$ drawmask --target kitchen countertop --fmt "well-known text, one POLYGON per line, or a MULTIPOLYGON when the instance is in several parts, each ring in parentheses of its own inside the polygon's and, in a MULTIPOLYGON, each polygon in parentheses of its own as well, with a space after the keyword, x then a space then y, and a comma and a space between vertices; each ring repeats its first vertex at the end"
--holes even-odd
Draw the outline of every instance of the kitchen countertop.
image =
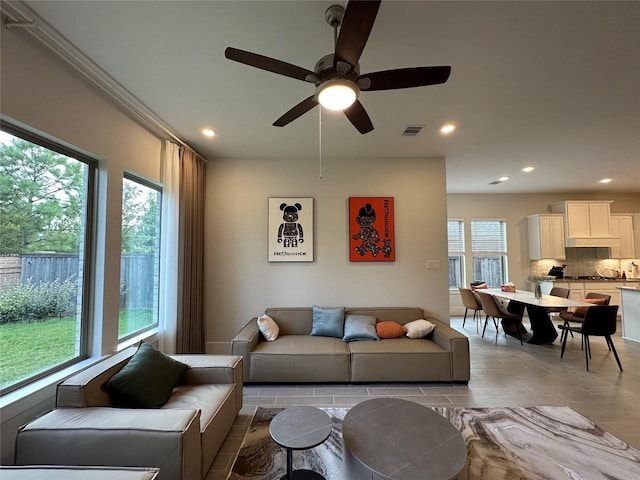
POLYGON ((603 282, 612 283, 637 282, 640 282, 640 278, 614 279, 585 279, 569 278, 560 279, 548 280, 548 281, 556 283, 566 283, 570 282, 581 283, 599 283, 603 282))

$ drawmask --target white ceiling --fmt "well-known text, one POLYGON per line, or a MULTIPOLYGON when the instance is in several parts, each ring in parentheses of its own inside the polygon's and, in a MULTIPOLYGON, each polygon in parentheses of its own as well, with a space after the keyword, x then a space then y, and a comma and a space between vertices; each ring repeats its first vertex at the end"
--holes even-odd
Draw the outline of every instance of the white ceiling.
MULTIPOLYGON (((640 2, 579 2, 389 1, 383 1, 360 63, 361 72, 427 65, 452 65, 452 73, 447 84, 396 91, 363 92, 360 97, 376 128, 370 134, 360 135, 342 114, 321 113, 322 158, 342 158, 447 157, 447 188, 450 193, 573 192, 640 192, 640 2), (444 122, 455 122, 459 129, 447 138, 437 132, 444 122), (417 137, 399 136, 407 125, 425 125, 417 137), (504 174, 512 179, 496 186, 488 184, 504 174), (521 167, 536 165, 534 173, 523 174, 521 167), (614 180, 606 186, 597 182, 604 176, 614 180)), ((280 115, 313 92, 313 85, 225 60, 224 48, 230 46, 270 56, 312 70, 317 59, 333 51, 333 30, 324 22, 325 9, 337 1, 47 1, 24 2, 162 119, 188 144, 208 159, 223 158, 317 158, 319 154, 319 109, 313 110, 282 129, 271 125, 280 115), (213 140, 202 137, 199 131, 205 125, 219 132, 213 140)))

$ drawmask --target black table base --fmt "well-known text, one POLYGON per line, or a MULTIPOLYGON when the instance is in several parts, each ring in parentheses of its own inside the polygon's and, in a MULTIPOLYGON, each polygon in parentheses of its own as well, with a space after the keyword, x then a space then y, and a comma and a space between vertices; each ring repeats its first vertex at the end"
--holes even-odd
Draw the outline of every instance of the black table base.
POLYGON ((558 336, 558 333, 551 320, 547 309, 532 305, 526 305, 520 302, 510 301, 508 307, 510 313, 523 314, 526 307, 531 325, 532 332, 530 335, 521 322, 507 321, 503 320, 502 325, 505 333, 515 338, 519 339, 518 328, 520 329, 520 333, 524 341, 531 344, 540 344, 553 343, 558 336))
POLYGON ((316 472, 309 470, 300 469, 302 470, 294 470, 289 473, 282 476, 279 480, 326 480, 323 476, 316 472))
POLYGON ((558 333, 551 320, 547 309, 540 307, 529 305, 527 308, 528 315, 530 320, 533 334, 528 343, 536 344, 553 343, 558 336, 558 333))

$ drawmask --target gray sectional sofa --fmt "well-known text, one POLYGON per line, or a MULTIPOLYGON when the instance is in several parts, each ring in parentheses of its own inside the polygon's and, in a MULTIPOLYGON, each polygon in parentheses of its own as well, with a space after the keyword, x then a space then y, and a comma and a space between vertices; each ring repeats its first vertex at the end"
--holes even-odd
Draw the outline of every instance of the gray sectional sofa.
POLYGON ((122 467, 159 467, 158 480, 198 480, 206 476, 242 405, 242 358, 229 355, 174 355, 170 357, 189 366, 178 385, 173 389, 168 401, 161 408, 115 408, 104 386, 108 380, 125 366, 137 350, 133 347, 109 356, 95 365, 63 381, 57 388, 56 409, 22 427, 16 439, 16 465, 72 465, 122 467))
POLYGON ((373 341, 362 340, 346 342, 339 338, 310 335, 313 321, 313 312, 311 307, 268 308, 264 313, 274 319, 280 329, 276 341, 267 341, 258 329, 257 317, 250 320, 232 340, 232 354, 243 356, 243 382, 248 383, 306 383, 339 382, 365 383, 376 382, 468 382, 470 378, 469 346, 467 337, 434 318, 427 317, 421 308, 408 307, 346 308, 344 314, 376 316, 378 322, 393 321, 403 325, 414 320, 424 318, 437 326, 426 338, 390 338, 373 341))

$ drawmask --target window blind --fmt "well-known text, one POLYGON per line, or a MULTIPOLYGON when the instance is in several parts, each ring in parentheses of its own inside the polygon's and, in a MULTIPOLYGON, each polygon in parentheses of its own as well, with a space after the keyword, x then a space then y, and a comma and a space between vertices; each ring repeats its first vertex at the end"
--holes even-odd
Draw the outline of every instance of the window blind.
POLYGON ((464 243, 464 225, 463 221, 459 220, 448 220, 448 252, 465 252, 464 243))
POLYGON ((502 220, 471 220, 472 252, 507 252, 506 237, 506 222, 502 220))

